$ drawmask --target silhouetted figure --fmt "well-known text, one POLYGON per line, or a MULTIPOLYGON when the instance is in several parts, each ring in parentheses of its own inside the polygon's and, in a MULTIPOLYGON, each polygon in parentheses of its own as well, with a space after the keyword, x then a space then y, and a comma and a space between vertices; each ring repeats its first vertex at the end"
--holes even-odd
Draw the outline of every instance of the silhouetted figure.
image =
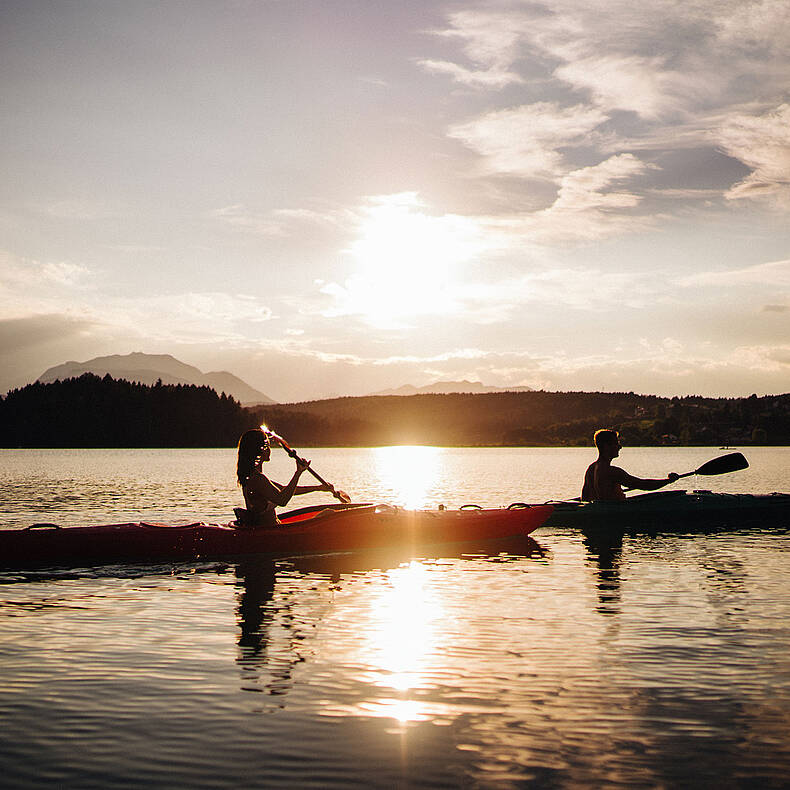
POLYGON ((596 564, 596 574, 599 605, 596 609, 603 614, 614 614, 619 612, 621 586, 620 569, 623 545, 623 533, 618 531, 614 532, 594 530, 583 535, 583 543, 588 553, 588 557, 596 564))
POLYGON ((246 562, 236 566, 237 583, 241 588, 238 610, 238 620, 241 631, 238 643, 243 652, 241 661, 253 662, 259 659, 265 662, 265 649, 268 638, 266 631, 266 606, 272 600, 276 582, 276 568, 273 563, 257 562, 246 562))
POLYGON ((298 639, 294 632, 293 619, 287 597, 273 607, 277 568, 273 562, 251 560, 236 566, 237 585, 241 588, 237 613, 240 627, 238 665, 241 671, 242 690, 260 692, 275 696, 285 695, 293 686, 293 668, 302 660, 296 648, 298 639), (279 626, 289 635, 284 639, 272 639, 272 631, 279 632, 274 626, 279 626))
POLYGON ((632 476, 620 468, 611 465, 612 460, 618 456, 621 446, 618 432, 612 429, 602 429, 595 432, 594 442, 598 450, 598 459, 589 466, 585 475, 581 499, 585 501, 614 501, 626 499, 622 486, 650 491, 656 490, 678 479, 678 475, 673 472, 663 479, 645 479, 632 476))
POLYGON ((238 444, 237 478, 245 499, 246 511, 238 508, 239 525, 247 527, 258 526, 270 527, 278 524, 275 508, 285 506, 294 495, 333 490, 329 484, 309 486, 297 486, 301 474, 309 468, 309 461, 295 457, 296 469, 289 483, 283 485, 270 480, 262 471, 262 464, 270 459, 271 453, 269 438, 262 429, 251 429, 242 434, 238 444))

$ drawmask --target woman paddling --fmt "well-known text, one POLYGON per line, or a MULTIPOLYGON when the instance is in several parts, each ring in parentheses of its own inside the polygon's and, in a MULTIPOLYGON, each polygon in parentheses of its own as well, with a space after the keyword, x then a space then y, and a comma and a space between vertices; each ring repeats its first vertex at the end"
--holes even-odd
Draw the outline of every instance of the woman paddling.
POLYGON ((238 445, 237 478, 245 499, 246 511, 241 511, 239 521, 240 526, 258 526, 269 527, 279 524, 274 508, 285 506, 294 495, 333 490, 331 485, 297 486, 301 474, 309 468, 309 461, 295 456, 296 469, 288 484, 282 485, 271 480, 262 472, 262 464, 270 459, 271 452, 269 438, 263 430, 257 428, 246 431, 241 437, 238 445))

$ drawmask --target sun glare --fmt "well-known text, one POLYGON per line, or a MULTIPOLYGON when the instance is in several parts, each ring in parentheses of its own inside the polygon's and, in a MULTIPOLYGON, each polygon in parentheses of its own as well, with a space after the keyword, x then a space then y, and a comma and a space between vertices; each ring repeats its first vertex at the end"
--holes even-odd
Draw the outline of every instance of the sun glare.
POLYGON ((358 237, 346 251, 356 262, 356 271, 347 281, 344 288, 337 287, 326 289, 338 299, 340 312, 364 315, 369 322, 379 326, 399 326, 418 315, 433 314, 446 314, 460 308, 453 296, 453 285, 457 283, 457 266, 472 257, 479 246, 476 227, 472 221, 457 215, 432 216, 420 210, 421 204, 415 195, 408 193, 376 199, 365 211, 358 237))
POLYGON ((390 490, 384 492, 387 502, 409 509, 419 509, 426 506, 428 493, 436 481, 439 471, 440 457, 442 452, 440 448, 425 446, 393 446, 376 448, 374 454, 376 469, 379 479, 389 486, 390 490))

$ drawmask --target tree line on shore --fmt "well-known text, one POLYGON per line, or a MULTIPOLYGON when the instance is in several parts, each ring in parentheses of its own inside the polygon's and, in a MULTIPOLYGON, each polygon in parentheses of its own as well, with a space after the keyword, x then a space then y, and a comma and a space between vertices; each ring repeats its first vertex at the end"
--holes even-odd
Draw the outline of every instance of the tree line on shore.
POLYGON ((152 386, 86 373, 79 377, 43 384, 38 382, 8 393, 0 403, 0 443, 7 447, 220 447, 234 443, 241 432, 251 425, 252 416, 231 397, 219 395, 209 386, 156 384, 152 386))
POLYGON ((332 446, 364 446, 398 444, 430 444, 442 446, 591 446, 593 432, 600 427, 615 427, 626 444, 647 446, 670 445, 718 446, 759 444, 790 445, 790 394, 747 398, 661 397, 627 393, 534 391, 481 394, 456 394, 343 398, 282 406, 268 406, 257 409, 258 422, 265 422, 296 443, 332 446))
POLYGON ((373 446, 397 444, 420 444, 446 446, 590 446, 593 432, 600 427, 615 427, 627 445, 710 445, 790 444, 790 394, 746 398, 662 397, 629 393, 581 392, 505 392, 499 393, 351 397, 244 409, 235 399, 205 386, 156 384, 152 386, 84 373, 81 377, 47 384, 37 383, 12 391, 0 400, 0 445, 7 447, 221 447, 234 445, 243 431, 264 422, 297 446, 373 446))

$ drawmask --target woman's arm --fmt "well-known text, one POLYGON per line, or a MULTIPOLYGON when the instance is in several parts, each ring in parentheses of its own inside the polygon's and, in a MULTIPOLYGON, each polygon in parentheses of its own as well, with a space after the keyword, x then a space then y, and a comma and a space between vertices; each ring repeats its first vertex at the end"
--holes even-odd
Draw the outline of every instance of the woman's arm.
POLYGON ((334 490, 330 484, 322 485, 304 486, 297 486, 294 492, 294 495, 298 495, 324 491, 330 492, 334 490))
POLYGON ((281 507, 286 505, 294 495, 301 493, 307 493, 318 490, 322 490, 322 486, 308 486, 298 487, 297 484, 302 473, 309 468, 310 461, 297 457, 295 457, 296 469, 291 479, 287 485, 282 487, 270 483, 277 493, 269 499, 277 506, 281 507))
POLYGON ((297 490, 297 483, 306 466, 300 468, 297 461, 297 468, 288 484, 277 489, 277 494, 269 499, 277 506, 284 507, 295 494, 297 490))
POLYGON ((297 468, 288 484, 283 485, 271 480, 263 474, 257 475, 250 480, 250 485, 259 496, 261 496, 276 506, 281 507, 285 506, 295 494, 297 490, 297 483, 302 473, 309 466, 308 462, 303 462, 300 464, 297 460, 297 468))

